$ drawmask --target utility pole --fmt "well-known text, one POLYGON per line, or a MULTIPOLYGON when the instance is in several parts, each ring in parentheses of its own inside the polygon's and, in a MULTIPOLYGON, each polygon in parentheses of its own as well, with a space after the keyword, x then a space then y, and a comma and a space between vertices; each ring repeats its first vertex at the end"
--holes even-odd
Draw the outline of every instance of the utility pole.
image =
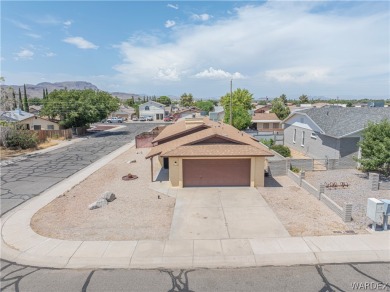
POLYGON ((232 125, 232 78, 230 81, 230 125, 232 125))

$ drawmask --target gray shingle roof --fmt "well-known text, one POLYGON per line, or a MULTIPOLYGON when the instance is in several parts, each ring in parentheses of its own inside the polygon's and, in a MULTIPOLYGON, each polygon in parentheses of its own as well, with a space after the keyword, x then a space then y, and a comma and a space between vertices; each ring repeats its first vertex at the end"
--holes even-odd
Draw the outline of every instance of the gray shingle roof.
POLYGON ((371 107, 357 108, 353 107, 347 108, 331 106, 332 107, 312 108, 303 110, 298 112, 307 114, 325 133, 327 135, 335 137, 341 137, 351 133, 357 132, 363 129, 369 121, 374 122, 378 122, 386 118, 390 120, 390 107, 371 107))

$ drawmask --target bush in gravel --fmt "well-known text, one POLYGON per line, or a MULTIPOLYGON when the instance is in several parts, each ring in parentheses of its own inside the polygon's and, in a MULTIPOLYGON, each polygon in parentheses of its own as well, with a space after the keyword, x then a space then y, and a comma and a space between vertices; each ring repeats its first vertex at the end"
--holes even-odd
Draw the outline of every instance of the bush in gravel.
POLYGON ((291 153, 290 149, 286 146, 282 145, 274 145, 269 148, 271 149, 278 153, 284 157, 291 157, 291 153))
POLYGON ((5 138, 4 145, 7 148, 17 149, 21 149, 36 148, 38 144, 38 138, 36 134, 27 130, 21 130, 11 129, 7 134, 5 138))

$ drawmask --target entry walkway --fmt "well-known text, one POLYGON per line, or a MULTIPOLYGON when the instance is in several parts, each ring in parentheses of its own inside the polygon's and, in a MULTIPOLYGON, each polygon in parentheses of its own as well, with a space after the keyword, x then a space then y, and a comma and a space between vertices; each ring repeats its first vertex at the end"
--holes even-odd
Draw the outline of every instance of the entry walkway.
MULTIPOLYGON (((390 261, 390 232, 380 232, 364 235, 348 235, 313 237, 289 237, 275 233, 274 237, 260 238, 253 234, 246 234, 247 238, 210 239, 203 235, 196 239, 173 239, 158 241, 145 240, 133 241, 73 241, 48 238, 36 234, 30 227, 31 218, 37 211, 87 177, 95 171, 128 149, 129 145, 125 145, 117 150, 45 191, 39 196, 35 197, 4 215, 1 219, 1 258, 9 261, 27 265, 58 268, 170 268, 215 267, 240 267, 274 265, 285 265, 362 262, 390 261)), ((217 195, 224 210, 228 206, 240 206, 236 196, 222 198, 224 194, 217 195)), ((200 196, 195 196, 192 201, 194 206, 203 204, 200 196)), ((260 206, 261 202, 248 195, 248 206, 251 202, 260 206)), ((245 229, 242 222, 234 228, 224 230, 234 230, 239 234, 240 228, 245 229)), ((228 217, 233 218, 228 223, 238 217, 233 211, 228 217)), ((183 194, 183 199, 178 201, 185 205, 187 200, 183 194)), ((246 231, 241 233, 243 238, 246 231)), ((182 196, 178 191, 177 196, 182 196)))

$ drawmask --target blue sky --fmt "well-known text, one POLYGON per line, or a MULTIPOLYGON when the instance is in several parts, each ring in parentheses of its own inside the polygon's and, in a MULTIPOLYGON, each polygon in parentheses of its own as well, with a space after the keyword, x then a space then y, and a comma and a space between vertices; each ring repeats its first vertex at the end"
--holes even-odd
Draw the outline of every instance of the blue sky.
POLYGON ((290 98, 296 98, 301 95, 336 97, 389 97, 389 23, 390 5, 388 1, 329 1, 325 2, 239 1, 171 1, 118 1, 1 1, 1 75, 5 77, 5 84, 14 84, 67 81, 88 81, 109 92, 120 91, 124 92, 179 96, 185 92, 190 92, 197 98, 220 97, 229 91, 229 82, 233 78, 233 86, 247 89, 257 97, 274 97, 284 93, 290 98))

